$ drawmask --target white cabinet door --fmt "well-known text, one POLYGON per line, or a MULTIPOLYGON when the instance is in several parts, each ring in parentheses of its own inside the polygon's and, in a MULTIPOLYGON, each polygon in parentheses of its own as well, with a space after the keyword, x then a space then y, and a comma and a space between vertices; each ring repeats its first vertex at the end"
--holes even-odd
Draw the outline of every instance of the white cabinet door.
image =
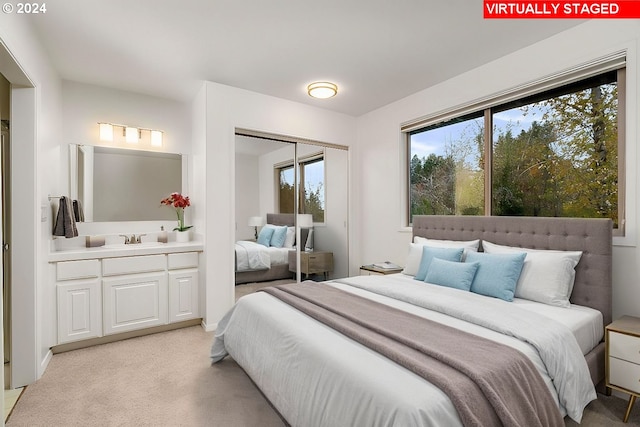
POLYGON ((159 273, 139 274, 109 278, 103 278, 104 335, 106 335, 156 326, 166 324, 168 320, 168 296, 167 273, 159 273))
POLYGON ((58 330, 58 344, 62 344, 75 341, 102 336, 102 321, 101 288, 99 279, 94 280, 69 282, 57 284, 57 308, 58 330))
POLYGON ((169 272, 169 322, 177 322, 185 320, 199 318, 198 299, 198 269, 187 269, 185 270, 177 270, 169 272))

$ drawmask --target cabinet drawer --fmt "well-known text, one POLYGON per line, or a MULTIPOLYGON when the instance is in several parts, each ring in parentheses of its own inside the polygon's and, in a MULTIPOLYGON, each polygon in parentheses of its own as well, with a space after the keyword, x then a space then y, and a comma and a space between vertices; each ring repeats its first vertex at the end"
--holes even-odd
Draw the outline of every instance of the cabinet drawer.
POLYGON ((138 256, 115 258, 107 258, 102 261, 103 276, 122 275, 127 274, 148 272, 161 271, 165 270, 167 264, 166 255, 149 255, 147 256, 138 256))
POLYGON ((190 252, 188 253, 174 253, 168 255, 168 268, 171 270, 175 269, 194 268, 198 267, 198 252, 190 252))
POLYGON ((640 364, 640 338, 630 335, 610 331, 608 332, 609 346, 609 355, 621 359, 639 364, 640 364))
POLYGON ((100 272, 100 261, 96 259, 92 259, 88 260, 57 262, 57 269, 56 276, 58 281, 89 278, 95 278, 99 276, 100 272))
POLYGON ((319 253, 317 254, 309 254, 308 259, 308 270, 312 272, 333 271, 333 259, 332 254, 328 253, 319 253))
POLYGON ((630 362, 612 357, 609 357, 609 384, 621 387, 635 393, 640 393, 640 365, 635 364, 630 362))

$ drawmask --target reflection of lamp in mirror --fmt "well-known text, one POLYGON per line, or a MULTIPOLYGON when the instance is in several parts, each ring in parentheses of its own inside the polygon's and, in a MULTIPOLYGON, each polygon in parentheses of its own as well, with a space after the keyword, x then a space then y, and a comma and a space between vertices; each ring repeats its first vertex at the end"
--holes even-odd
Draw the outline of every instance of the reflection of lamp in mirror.
POLYGON ((109 123, 99 123, 99 137, 101 141, 113 141, 113 125, 109 123))
POLYGON ((313 216, 310 214, 298 214, 297 219, 297 224, 300 229, 305 228, 309 229, 305 243, 303 249, 306 252, 313 252, 313 216))
POLYGON ((253 216, 255 217, 250 217, 248 222, 248 226, 253 227, 254 227, 255 233, 255 238, 257 241, 258 235, 258 227, 262 226, 263 224, 263 218, 259 216, 253 216))
POLYGON ((310 214, 299 214, 297 219, 299 227, 302 228, 309 228, 313 226, 313 216, 310 214))

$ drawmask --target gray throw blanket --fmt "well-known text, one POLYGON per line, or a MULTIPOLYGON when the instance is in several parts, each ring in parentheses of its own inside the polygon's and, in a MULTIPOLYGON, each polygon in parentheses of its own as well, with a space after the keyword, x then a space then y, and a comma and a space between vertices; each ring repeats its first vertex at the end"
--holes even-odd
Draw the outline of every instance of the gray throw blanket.
POLYGON ((450 398, 465 426, 565 426, 558 408, 542 378, 530 360, 520 352, 510 347, 465 332, 329 286, 308 281, 300 284, 284 285, 262 289, 306 314, 383 355, 439 387, 450 398))

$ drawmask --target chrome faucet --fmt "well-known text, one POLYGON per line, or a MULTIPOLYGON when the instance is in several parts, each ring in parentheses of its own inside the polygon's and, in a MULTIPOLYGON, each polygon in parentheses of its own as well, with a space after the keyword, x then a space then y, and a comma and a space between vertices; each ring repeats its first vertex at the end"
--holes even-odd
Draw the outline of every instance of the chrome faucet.
POLYGON ((138 244, 142 243, 142 242, 141 238, 147 234, 141 234, 137 236, 134 234, 130 235, 132 236, 123 235, 125 234, 120 234, 121 237, 124 237, 124 244, 138 244))

